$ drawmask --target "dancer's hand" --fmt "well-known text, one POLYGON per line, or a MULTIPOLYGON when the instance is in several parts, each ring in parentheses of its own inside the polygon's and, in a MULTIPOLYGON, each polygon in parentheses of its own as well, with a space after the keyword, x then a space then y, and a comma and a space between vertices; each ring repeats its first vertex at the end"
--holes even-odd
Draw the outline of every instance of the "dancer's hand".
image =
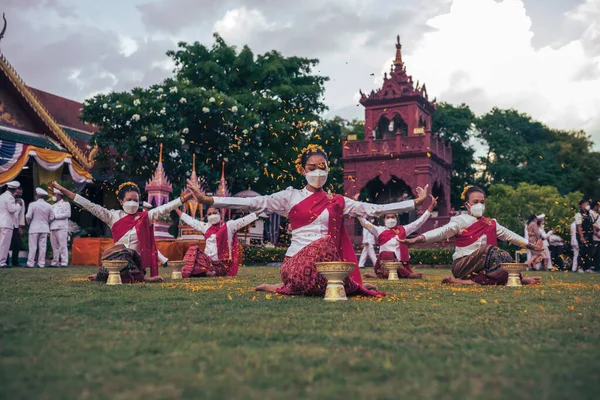
POLYGON ((423 203, 428 196, 428 191, 429 185, 427 184, 424 188, 418 187, 416 188, 417 197, 414 201, 415 205, 419 205, 423 203))
POLYGON ((425 243, 425 237, 422 235, 417 236, 417 237, 409 239, 400 239, 396 238, 396 239, 399 243, 409 245, 409 246, 412 245, 420 243, 425 243))
POLYGON ((193 192, 189 189, 185 189, 180 196, 180 199, 182 203, 185 203, 194 197, 194 196, 193 192))
POLYGON ((197 201, 203 204, 211 206, 214 204, 213 198, 205 195, 201 190, 198 184, 198 183, 193 180, 188 178, 187 181, 187 188, 191 190, 194 196, 195 198, 196 196, 197 201))
POLYGON ((54 181, 51 184, 52 187, 60 191, 62 194, 64 196, 71 200, 74 200, 75 198, 75 193, 74 193, 60 185, 58 182, 54 181))
POLYGON ((430 195, 430 196, 432 200, 430 205, 427 210, 430 214, 432 212, 434 208, 437 204, 438 197, 433 197, 433 195, 430 195))

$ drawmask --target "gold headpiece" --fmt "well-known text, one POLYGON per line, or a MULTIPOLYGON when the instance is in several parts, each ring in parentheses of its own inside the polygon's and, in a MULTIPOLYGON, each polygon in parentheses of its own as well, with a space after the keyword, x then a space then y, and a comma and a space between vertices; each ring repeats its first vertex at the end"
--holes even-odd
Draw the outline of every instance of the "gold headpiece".
POLYGON ((472 185, 466 185, 461 195, 461 198, 462 200, 466 200, 466 197, 467 191, 473 187, 472 185))
POLYGON ((137 184, 133 182, 129 181, 127 182, 123 182, 125 183, 120 184, 116 192, 118 194, 121 190, 123 188, 127 186, 132 186, 138 189, 139 191, 139 188, 137 184))
POLYGON ((315 144, 309 144, 308 146, 301 151, 296 160, 295 163, 298 173, 302 174, 303 170, 302 165, 302 157, 306 152, 313 153, 317 151, 315 150, 319 150, 325 153, 324 149, 319 145, 315 144))

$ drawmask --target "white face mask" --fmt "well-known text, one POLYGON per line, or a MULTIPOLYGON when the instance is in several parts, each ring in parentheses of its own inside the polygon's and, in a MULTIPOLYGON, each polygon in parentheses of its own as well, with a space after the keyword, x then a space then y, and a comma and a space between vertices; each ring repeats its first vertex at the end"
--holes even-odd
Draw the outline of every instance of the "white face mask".
POLYGON ((212 215, 208 215, 207 218, 208 222, 212 225, 219 223, 221 219, 221 216, 218 214, 210 214, 212 215))
POLYGON ((586 211, 590 211, 591 210, 591 206, 589 205, 588 204, 585 208, 586 211))
POLYGON ((53 202, 57 202, 57 200, 58 200, 56 196, 52 196, 52 200, 53 202))
POLYGON ((318 169, 306 173, 306 179, 309 185, 313 187, 318 189, 324 186, 327 180, 328 174, 328 172, 324 170, 318 169))
POLYGON ((391 229, 397 226, 397 219, 395 218, 389 218, 384 221, 386 227, 391 229))
POLYGON ((122 207, 125 213, 129 214, 130 215, 136 214, 139 208, 139 202, 133 201, 128 201, 124 203, 123 203, 122 207))
POLYGON ((473 216, 477 218, 479 218, 483 216, 485 211, 485 205, 482 203, 478 203, 476 204, 471 206, 470 210, 470 214, 473 216))

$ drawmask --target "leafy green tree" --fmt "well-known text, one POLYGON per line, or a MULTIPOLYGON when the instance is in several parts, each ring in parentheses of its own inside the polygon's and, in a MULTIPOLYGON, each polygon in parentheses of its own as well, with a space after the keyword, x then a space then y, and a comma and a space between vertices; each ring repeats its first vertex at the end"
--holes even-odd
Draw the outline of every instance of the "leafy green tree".
POLYGON ((487 156, 481 159, 482 173, 480 184, 485 186, 500 183, 515 186, 522 182, 545 186, 555 186, 562 195, 578 190, 591 197, 600 196, 600 185, 597 179, 589 179, 596 175, 594 166, 600 161, 600 154, 592 151, 593 142, 583 131, 570 132, 551 129, 527 115, 514 110, 503 110, 495 108, 476 121, 479 136, 489 147, 487 156))
POLYGON ((432 116, 432 132, 451 144, 453 155, 453 160, 451 186, 451 202, 454 207, 458 208, 464 202, 460 199, 464 186, 474 183, 475 170, 474 165, 475 161, 474 156, 475 151, 470 142, 474 126, 475 116, 468 106, 464 103, 457 106, 447 103, 438 103, 437 110, 432 116))
POLYGON ((197 155, 197 170, 214 188, 220 177, 221 164, 224 160, 229 187, 233 192, 251 187, 258 192, 270 192, 287 186, 299 177, 293 165, 297 154, 306 144, 311 134, 320 128, 319 113, 327 108, 321 101, 326 77, 312 75, 312 68, 317 64, 317 60, 294 57, 284 57, 275 50, 256 57, 247 46, 239 53, 215 34, 215 43, 210 49, 197 42, 192 44, 179 43, 179 50, 167 52, 176 63, 175 76, 147 89, 136 88, 130 92, 116 92, 87 99, 82 112, 82 120, 101 126, 94 139, 101 149, 98 159, 100 173, 112 172, 114 181, 132 180, 141 185, 149 179, 157 164, 159 143, 164 143, 164 167, 176 188, 181 189, 191 171, 192 153, 197 155))
POLYGON ((525 225, 529 216, 533 214, 539 215, 543 212, 546 216, 546 225, 548 229, 552 229, 564 239, 570 242, 570 226, 574 219, 578 203, 582 196, 581 192, 575 192, 563 195, 553 186, 543 186, 521 183, 515 187, 504 184, 497 184, 490 186, 486 202, 486 215, 496 218, 499 223, 519 234, 523 235, 525 225))

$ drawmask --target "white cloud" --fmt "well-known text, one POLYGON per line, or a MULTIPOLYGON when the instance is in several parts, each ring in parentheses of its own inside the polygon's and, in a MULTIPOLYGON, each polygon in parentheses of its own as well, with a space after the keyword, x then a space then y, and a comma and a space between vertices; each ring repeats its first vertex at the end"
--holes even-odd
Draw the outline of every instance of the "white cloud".
POLYGON ((133 54, 137 51, 139 47, 137 42, 136 41, 136 40, 131 37, 124 35, 119 35, 120 54, 125 55, 123 56, 128 57, 133 54))
POLYGON ((248 10, 245 6, 227 11, 222 19, 215 22, 213 26, 213 30, 218 33, 226 40, 237 41, 254 32, 272 30, 277 26, 273 23, 269 23, 261 11, 254 9, 248 10))
MULTIPOLYGON (((464 101, 477 113, 485 113, 493 106, 508 108, 512 107, 527 113, 553 127, 567 129, 585 129, 600 139, 597 106, 600 101, 600 57, 591 55, 585 50, 584 37, 569 42, 559 48, 543 47, 535 50, 531 42, 534 33, 531 29, 531 23, 522 0, 454 0, 449 12, 430 19, 427 23, 436 31, 426 33, 416 44, 416 48, 411 54, 404 57, 408 71, 416 80, 425 81, 430 95, 437 95, 439 100, 455 102, 464 101), (583 70, 592 72, 581 75, 583 70)), ((584 35, 591 36, 590 30, 596 22, 592 17, 597 10, 598 0, 588 0, 585 6, 580 6, 572 17, 592 23, 584 35)))

